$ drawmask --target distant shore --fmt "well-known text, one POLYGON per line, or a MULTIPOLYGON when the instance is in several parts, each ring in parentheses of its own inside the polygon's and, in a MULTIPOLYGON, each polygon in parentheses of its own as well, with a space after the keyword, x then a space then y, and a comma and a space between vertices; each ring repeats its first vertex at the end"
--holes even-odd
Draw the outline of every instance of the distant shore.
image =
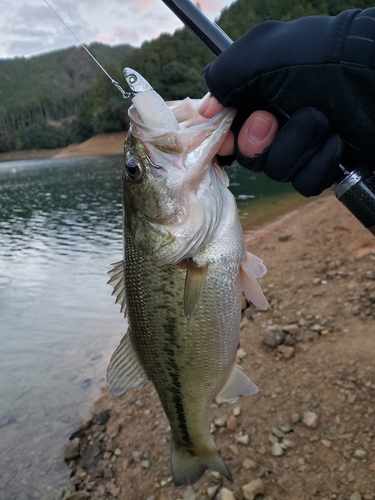
POLYGON ((64 158, 84 156, 114 155, 123 153, 123 148, 126 132, 123 131, 114 133, 102 134, 97 135, 81 143, 70 145, 64 148, 44 149, 23 150, 0 153, 0 162, 15 161, 43 159, 54 158, 64 158))

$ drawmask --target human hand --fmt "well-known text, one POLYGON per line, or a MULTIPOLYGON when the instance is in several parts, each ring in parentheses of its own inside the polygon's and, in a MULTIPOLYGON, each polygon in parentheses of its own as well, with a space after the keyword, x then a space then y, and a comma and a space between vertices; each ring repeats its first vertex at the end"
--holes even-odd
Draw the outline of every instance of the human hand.
MULTIPOLYGON (((369 41, 375 41, 375 7, 363 11, 353 9, 342 13, 335 17, 323 16, 313 16, 286 23, 278 22, 266 22, 258 25, 235 42, 205 69, 205 81, 210 92, 223 106, 238 108, 232 128, 233 134, 228 136, 219 153, 223 154, 234 151, 236 159, 243 166, 257 172, 263 172, 274 180, 285 182, 291 181, 296 190, 306 196, 316 195, 338 179, 340 161, 351 169, 361 164, 373 168, 375 163, 375 98, 373 92, 375 84, 375 66, 369 41), (280 131, 273 128, 275 123, 269 114, 260 116, 271 120, 271 127, 266 137, 255 144, 247 139, 252 125, 260 126, 258 110, 266 110, 277 117, 280 131)), ((206 117, 218 104, 206 97, 200 107, 206 117)))

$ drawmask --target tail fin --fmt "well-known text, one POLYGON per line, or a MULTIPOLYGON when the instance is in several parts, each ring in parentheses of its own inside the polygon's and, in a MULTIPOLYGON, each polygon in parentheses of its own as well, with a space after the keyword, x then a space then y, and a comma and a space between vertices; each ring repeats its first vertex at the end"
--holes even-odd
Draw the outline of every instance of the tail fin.
POLYGON ((174 485, 177 487, 186 485, 193 484, 201 478, 205 471, 209 469, 214 470, 220 473, 230 481, 233 481, 232 476, 223 459, 221 458, 216 449, 214 449, 212 454, 204 457, 199 457, 191 454, 187 451, 183 451, 177 450, 172 440, 171 442, 171 465, 174 485))

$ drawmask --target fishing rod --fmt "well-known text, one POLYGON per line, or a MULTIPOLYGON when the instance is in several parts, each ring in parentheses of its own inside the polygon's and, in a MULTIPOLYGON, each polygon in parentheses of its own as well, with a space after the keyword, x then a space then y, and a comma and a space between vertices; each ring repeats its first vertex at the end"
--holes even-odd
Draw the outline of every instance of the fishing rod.
MULTIPOLYGON (((375 236, 375 173, 370 169, 363 166, 350 171, 340 163, 340 173, 332 192, 361 223, 375 236)), ((197 5, 191 0, 162 0, 174 14, 212 51, 215 56, 219 55, 229 47, 233 42, 227 34, 197 5)), ((284 117, 290 118, 284 112, 283 113, 284 117)))

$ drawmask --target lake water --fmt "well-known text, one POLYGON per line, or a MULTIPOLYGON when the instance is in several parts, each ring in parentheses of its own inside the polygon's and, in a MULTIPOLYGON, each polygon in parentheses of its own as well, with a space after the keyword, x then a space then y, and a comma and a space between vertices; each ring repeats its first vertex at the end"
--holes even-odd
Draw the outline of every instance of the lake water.
MULTIPOLYGON (((68 484, 67 471, 63 461, 63 443, 76 428, 80 419, 87 416, 90 407, 105 382, 105 372, 110 356, 127 328, 125 322, 111 295, 111 289, 106 283, 110 264, 122 258, 122 231, 121 184, 122 156, 99 157, 29 161, 0 163, 0 500, 56 499, 68 484)), ((290 187, 270 182, 264 176, 255 176, 239 167, 229 170, 244 226, 249 229, 280 214, 280 203, 287 199, 285 211, 294 203, 290 187)))

